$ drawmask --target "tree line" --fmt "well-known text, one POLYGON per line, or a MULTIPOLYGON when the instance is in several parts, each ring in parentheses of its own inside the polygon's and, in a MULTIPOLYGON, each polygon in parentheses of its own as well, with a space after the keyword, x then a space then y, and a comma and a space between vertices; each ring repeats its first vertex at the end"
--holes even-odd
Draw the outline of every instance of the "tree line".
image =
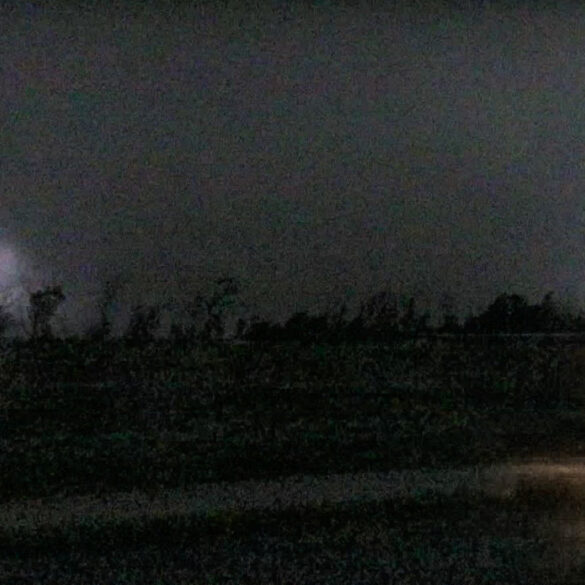
MULTIPOLYGON (((401 297, 383 289, 361 304, 357 317, 347 319, 347 307, 344 302, 339 309, 310 316, 307 312, 296 312, 283 324, 262 320, 256 314, 250 320, 238 319, 235 335, 236 340, 255 342, 301 341, 305 342, 384 341, 436 333, 469 334, 585 332, 585 315, 582 310, 572 311, 561 305, 549 291, 539 303, 530 304, 524 296, 517 294, 500 294, 478 315, 470 314, 461 322, 450 302, 443 303, 440 325, 430 326, 431 313, 419 311, 414 297, 401 297)), ((236 304, 239 288, 235 278, 225 278, 215 281, 216 290, 209 298, 198 294, 187 307, 188 321, 172 323, 168 336, 172 341, 211 343, 223 340, 225 336, 225 311, 236 304)), ((61 285, 47 287, 29 294, 26 332, 29 339, 36 340, 55 339, 53 320, 57 310, 66 299, 61 285)), ((132 307, 129 322, 121 337, 129 343, 138 345, 151 342, 157 337, 161 324, 161 312, 165 306, 137 304, 132 307)), ((112 338, 112 324, 109 309, 117 296, 114 282, 107 282, 99 306, 99 320, 81 336, 87 340, 101 342, 112 338)), ((6 307, 0 305, 0 336, 4 336, 14 319, 6 307)))

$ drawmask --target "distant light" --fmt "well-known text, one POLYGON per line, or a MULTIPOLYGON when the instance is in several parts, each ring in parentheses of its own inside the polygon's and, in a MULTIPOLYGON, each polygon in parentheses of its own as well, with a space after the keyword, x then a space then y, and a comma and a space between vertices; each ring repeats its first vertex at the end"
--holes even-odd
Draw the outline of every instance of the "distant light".
POLYGON ((17 280, 18 274, 18 263, 16 255, 13 250, 7 247, 0 247, 0 287, 13 284, 17 280))

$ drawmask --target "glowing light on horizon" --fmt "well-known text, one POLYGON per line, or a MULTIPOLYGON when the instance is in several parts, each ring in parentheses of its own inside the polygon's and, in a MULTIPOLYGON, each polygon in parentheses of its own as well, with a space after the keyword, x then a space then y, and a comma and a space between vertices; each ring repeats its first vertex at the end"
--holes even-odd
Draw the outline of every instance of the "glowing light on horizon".
POLYGON ((14 251, 7 247, 0 247, 0 287, 6 286, 14 284, 17 279, 19 273, 17 257, 14 251))

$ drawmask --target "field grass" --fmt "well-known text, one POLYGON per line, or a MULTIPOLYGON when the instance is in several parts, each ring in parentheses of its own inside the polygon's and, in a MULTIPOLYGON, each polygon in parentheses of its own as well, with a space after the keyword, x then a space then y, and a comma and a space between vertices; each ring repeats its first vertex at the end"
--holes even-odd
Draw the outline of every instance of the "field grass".
POLYGON ((208 523, 204 533, 179 519, 140 530, 130 525, 118 528, 114 536, 96 531, 94 538, 66 544, 45 542, 45 547, 7 553, 2 578, 8 583, 28 582, 69 584, 104 583, 136 584, 141 583, 437 583, 553 583, 553 577, 571 578, 569 570, 555 557, 554 534, 543 531, 542 521, 533 509, 497 501, 452 499, 413 504, 387 502, 356 506, 337 505, 329 508, 220 518, 208 523))
POLYGON ((174 347, 164 343, 143 348, 56 343, 33 349, 23 346, 5 348, 0 369, 0 515, 11 506, 35 502, 42 508, 59 499, 66 503, 82 496, 105 502, 121 493, 140 494, 143 512, 128 519, 114 509, 109 521, 92 518, 59 528, 12 530, 18 519, 0 530, 0 583, 563 583, 585 574, 575 553, 570 563, 563 558, 570 546, 550 518, 563 512, 558 503, 575 511, 581 505, 558 484, 522 487, 512 498, 459 491, 452 495, 424 493, 416 498, 303 506, 273 510, 236 510, 194 515, 186 512, 156 516, 154 503, 172 493, 185 494, 204 483, 273 480, 297 474, 316 476, 409 470, 478 467, 538 456, 552 460, 585 452, 585 426, 577 403, 559 405, 558 350, 529 340, 486 344, 454 339, 447 342, 415 340, 387 346, 245 346, 208 349, 174 347))

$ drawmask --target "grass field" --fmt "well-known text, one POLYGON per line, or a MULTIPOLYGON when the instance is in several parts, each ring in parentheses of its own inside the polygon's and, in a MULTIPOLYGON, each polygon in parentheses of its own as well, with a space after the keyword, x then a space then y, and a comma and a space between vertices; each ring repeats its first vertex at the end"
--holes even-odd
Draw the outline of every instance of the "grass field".
MULTIPOLYGON (((397 471, 476 469, 537 457, 552 462, 585 452, 585 428, 576 396, 560 404, 558 358, 562 351, 528 339, 481 344, 457 339, 446 341, 419 340, 386 346, 241 346, 209 349, 172 347, 164 343, 143 348, 57 343, 36 348, 10 347, 4 351, 0 373, 0 552, 0 583, 548 583, 581 582, 576 532, 561 535, 559 518, 568 513, 574 522, 580 509, 579 490, 567 491, 566 481, 524 482, 510 495, 458 489, 451 493, 414 489, 415 497, 384 496, 362 501, 314 503, 271 509, 231 508, 194 512, 195 501, 187 496, 204 484, 268 481, 299 475, 320 478, 329 474, 358 474, 397 471), (62 513, 82 505, 74 523, 43 524, 42 516, 58 502, 62 513), (19 507, 29 510, 28 519, 8 511, 19 507), (160 513, 162 501, 176 503, 160 513)), ((348 482, 340 482, 339 492, 349 494, 348 482)))

